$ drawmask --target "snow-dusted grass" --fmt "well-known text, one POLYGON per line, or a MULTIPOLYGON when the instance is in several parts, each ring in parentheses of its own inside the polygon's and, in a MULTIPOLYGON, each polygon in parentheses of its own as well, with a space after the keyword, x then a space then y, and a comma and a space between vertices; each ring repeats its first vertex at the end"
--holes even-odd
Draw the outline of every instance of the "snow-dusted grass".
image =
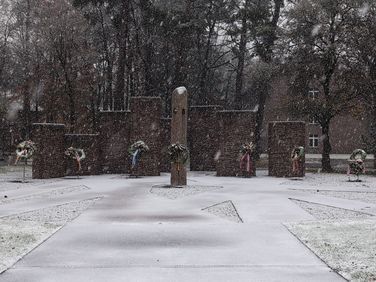
POLYGON ((349 200, 353 200, 374 204, 376 204, 376 191, 372 192, 364 191, 343 191, 323 190, 316 190, 308 189, 302 191, 310 193, 317 195, 320 195, 338 198, 349 200))
POLYGON ((90 199, 53 206, 37 210, 22 213, 11 216, 7 216, 6 218, 13 220, 32 221, 36 221, 44 223, 51 223, 61 225, 63 225, 67 222, 72 220, 78 216, 97 201, 102 199, 98 197, 96 198, 90 199))
POLYGON ((326 189, 326 187, 338 190, 338 186, 340 188, 356 190, 359 189, 365 189, 372 190, 376 191, 376 176, 363 175, 359 178, 363 181, 361 182, 348 182, 348 177, 344 174, 331 174, 321 173, 313 174, 311 173, 306 175, 303 182, 299 181, 287 180, 281 183, 281 185, 291 186, 297 189, 304 189, 316 187, 320 189, 326 189))
POLYGON ((208 186, 192 185, 188 185, 183 187, 179 188, 156 186, 152 187, 150 191, 150 193, 163 197, 173 200, 184 197, 194 195, 219 189, 224 188, 220 186, 208 186))
POLYGON ((74 186, 65 188, 55 189, 48 191, 41 192, 14 198, 9 198, 9 197, 2 199, 0 199, 0 205, 3 204, 8 204, 14 202, 25 201, 39 199, 51 199, 65 194, 82 191, 91 189, 87 187, 82 185, 80 186, 74 186))
POLYGON ((4 272, 8 268, 48 238, 54 233, 62 227, 56 224, 38 222, 6 219, 2 219, 0 222, 0 273, 4 272))
MULTIPOLYGON (((306 221, 286 224, 287 228, 302 242, 328 265, 345 278, 351 281, 376 281, 376 221, 375 216, 363 212, 294 199, 289 199, 320 221, 306 221)), ((285 185, 289 185, 291 191, 307 192, 307 194, 317 195, 348 200, 353 200, 375 205, 376 203, 376 178, 373 176, 361 176, 362 182, 348 182, 345 174, 308 174, 304 181, 299 183, 288 180, 280 184, 285 185)))
POLYGON ((294 199, 289 199, 292 201, 317 219, 322 220, 332 220, 355 219, 366 219, 374 216, 366 213, 340 208, 326 205, 325 205, 294 199))
POLYGON ((203 209, 202 210, 217 216, 234 222, 241 223, 243 222, 237 211, 235 206, 232 201, 224 201, 226 202, 219 203, 203 209))
POLYGON ((355 221, 327 221, 307 222, 286 224, 287 228, 309 248, 334 270, 341 274, 345 278, 352 281, 376 281, 376 220, 357 220, 355 221))
POLYGON ((58 205, 13 215, 0 218, 0 273, 3 272, 36 247, 46 240, 68 222, 75 218, 101 198, 94 198, 91 199, 58 205))

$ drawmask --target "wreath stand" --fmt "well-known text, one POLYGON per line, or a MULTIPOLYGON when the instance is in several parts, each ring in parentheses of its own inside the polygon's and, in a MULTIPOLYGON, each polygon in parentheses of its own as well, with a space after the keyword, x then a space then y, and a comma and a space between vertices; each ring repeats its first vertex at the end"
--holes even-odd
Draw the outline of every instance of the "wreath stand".
POLYGON ((65 155, 69 157, 76 162, 77 162, 77 171, 76 175, 77 179, 80 179, 80 172, 82 171, 81 164, 81 160, 85 159, 86 157, 84 150, 82 149, 70 147, 65 151, 65 155))
POLYGON ((360 149, 355 149, 352 153, 348 161, 348 168, 347 172, 348 178, 348 182, 362 182, 359 177, 360 174, 365 173, 365 160, 367 156, 367 154, 364 150, 360 149), (351 175, 356 175, 356 179, 355 180, 351 180, 351 175))
POLYGON ((131 157, 131 166, 130 173, 128 178, 140 178, 140 176, 138 172, 140 165, 143 153, 148 151, 150 150, 148 146, 146 145, 144 141, 139 140, 134 143, 129 147, 128 152, 131 157))
POLYGON ((24 160, 23 166, 22 179, 23 180, 16 180, 11 182, 22 183, 27 183, 26 178, 26 172, 27 160, 32 157, 36 149, 35 144, 35 143, 30 140, 27 141, 24 141, 19 144, 18 145, 16 151, 17 158, 15 164, 16 165, 18 164, 18 160, 24 160))
POLYGON ((291 154, 292 175, 293 176, 289 179, 292 180, 297 181, 301 181, 303 180, 303 176, 299 176, 299 174, 303 173, 304 176, 303 167, 303 160, 305 156, 304 146, 300 146, 298 147, 294 147, 291 154))

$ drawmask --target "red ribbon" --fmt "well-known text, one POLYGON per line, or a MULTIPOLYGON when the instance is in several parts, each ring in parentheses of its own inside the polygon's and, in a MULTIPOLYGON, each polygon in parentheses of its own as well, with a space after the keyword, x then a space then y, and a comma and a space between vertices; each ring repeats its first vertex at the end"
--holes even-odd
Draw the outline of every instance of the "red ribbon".
POLYGON ((250 153, 246 153, 241 157, 240 164, 240 168, 242 171, 246 171, 250 173, 251 175, 253 172, 253 166, 252 159, 250 153))

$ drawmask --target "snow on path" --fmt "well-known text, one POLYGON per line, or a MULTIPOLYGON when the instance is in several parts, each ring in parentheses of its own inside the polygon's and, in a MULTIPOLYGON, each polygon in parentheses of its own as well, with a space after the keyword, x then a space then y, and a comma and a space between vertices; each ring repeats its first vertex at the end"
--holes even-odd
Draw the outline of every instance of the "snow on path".
MULTIPOLYGON (((4 279, 12 281, 36 281, 54 279, 77 281, 89 275, 92 281, 117 281, 108 277, 128 277, 128 281, 150 281, 150 276, 161 282, 159 275, 166 274, 163 270, 167 270, 170 281, 195 281, 199 278, 208 281, 343 281, 299 242, 281 223, 286 222, 301 222, 315 218, 288 199, 294 196, 305 194, 315 200, 315 195, 300 191, 290 190, 290 188, 308 189, 320 187, 323 182, 330 187, 354 189, 354 187, 344 184, 337 185, 342 178, 308 174, 307 180, 296 182, 268 177, 263 174, 251 179, 214 177, 211 173, 189 173, 190 186, 224 187, 170 198, 160 197, 150 192, 153 186, 167 184, 169 177, 166 173, 159 177, 148 177, 136 179, 127 179, 108 175, 92 177, 85 177, 76 181, 77 185, 85 185, 90 188, 91 193, 105 196, 102 200, 87 210, 79 217, 65 225, 58 233, 36 249, 3 275, 4 279), (210 214, 202 208, 230 201, 241 216, 244 223, 238 224, 218 218, 210 214), (71 272, 61 272, 68 267, 75 270, 71 272), (55 272, 62 274, 61 279, 56 277, 55 272)), ((48 222, 48 215, 55 212, 44 208, 40 220, 48 222)), ((63 180, 50 184, 50 188, 62 183, 72 185, 71 181, 63 180)), ((373 189, 372 179, 367 177, 365 189, 373 189)), ((336 207, 339 199, 327 197, 336 207)), ((87 195, 88 191, 77 191, 83 195, 87 195)), ((27 202, 39 203, 33 200, 27 202)))

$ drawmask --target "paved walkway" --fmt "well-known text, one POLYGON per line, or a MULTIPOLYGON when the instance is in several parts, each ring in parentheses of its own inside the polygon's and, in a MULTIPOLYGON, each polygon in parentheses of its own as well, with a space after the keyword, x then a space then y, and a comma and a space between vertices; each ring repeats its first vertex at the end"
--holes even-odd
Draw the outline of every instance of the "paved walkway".
MULTIPOLYGON (((281 223, 314 219, 287 198, 303 195, 300 191, 289 190, 289 185, 279 185, 286 180, 260 176, 252 179, 230 178, 220 178, 202 173, 192 173, 189 177, 189 185, 219 186, 223 188, 171 199, 149 192, 153 184, 167 184, 169 179, 168 175, 136 179, 126 179, 113 175, 89 177, 78 180, 64 180, 21 190, 9 191, 9 193, 34 193, 66 185, 85 185, 91 189, 71 192, 49 200, 38 198, 0 205, 0 214, 5 215, 95 197, 99 195, 105 197, 68 224, 0 276, 0 281, 65 281, 197 281, 344 281, 341 277, 332 271, 288 231, 281 223), (238 223, 215 215, 201 209, 229 200, 233 202, 244 223, 238 223)), ((305 200, 310 196, 304 193, 305 200)))

